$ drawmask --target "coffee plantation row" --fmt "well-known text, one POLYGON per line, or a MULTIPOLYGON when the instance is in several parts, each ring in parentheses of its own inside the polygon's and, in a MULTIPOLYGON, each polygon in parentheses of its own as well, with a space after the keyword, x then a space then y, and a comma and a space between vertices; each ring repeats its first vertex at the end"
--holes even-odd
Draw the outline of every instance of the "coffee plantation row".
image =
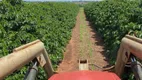
MULTIPOLYGON (((47 50, 47 52, 51 55, 49 55, 54 66, 55 68, 57 65, 58 61, 62 60, 63 56, 62 52, 63 52, 66 45, 70 39, 71 37, 71 31, 75 24, 76 18, 76 16, 78 12, 79 7, 76 5, 72 3, 61 3, 41 2, 24 2, 21 0, 2 0, 4 1, 0 1, 0 57, 4 56, 12 52, 13 49, 17 47, 32 41, 39 39, 44 43, 47 50)), ((23 80, 20 78, 23 78, 25 73, 27 69, 26 67, 23 67, 20 72, 14 72, 18 74, 12 74, 12 76, 7 78, 6 80, 23 80)), ((39 74, 38 80, 45 80, 43 76, 44 74, 40 74, 41 72, 39 74)))
POLYGON ((111 59, 111 63, 114 65, 117 54, 116 54, 118 50, 120 43, 121 39, 127 34, 133 35, 138 37, 141 38, 142 38, 142 27, 141 29, 142 23, 142 6, 141 2, 140 2, 136 0, 113 0, 114 1, 110 0, 106 1, 102 1, 98 2, 90 3, 86 5, 85 6, 85 12, 87 17, 91 22, 94 26, 94 27, 97 31, 102 37, 104 41, 104 44, 106 48, 106 55, 111 59))

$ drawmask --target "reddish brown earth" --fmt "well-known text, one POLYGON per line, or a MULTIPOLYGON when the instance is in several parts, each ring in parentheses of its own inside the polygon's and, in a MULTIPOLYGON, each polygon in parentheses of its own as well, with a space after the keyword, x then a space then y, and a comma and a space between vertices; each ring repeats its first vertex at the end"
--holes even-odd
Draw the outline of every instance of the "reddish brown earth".
POLYGON ((76 18, 76 24, 73 30, 72 31, 72 36, 71 40, 70 40, 68 45, 66 47, 66 51, 64 53, 64 57, 63 61, 59 64, 57 71, 60 73, 61 72, 67 72, 79 70, 78 60, 82 58, 87 59, 88 59, 89 63, 89 69, 92 70, 101 70, 101 69, 97 67, 101 67, 102 68, 108 65, 108 62, 104 60, 106 60, 106 58, 104 56, 104 50, 103 41, 97 32, 95 31, 87 20, 83 11, 80 10, 76 18), (85 29, 85 33, 81 33, 81 27, 79 26, 83 26, 82 25, 86 27, 87 28, 83 28, 85 29), (92 47, 90 48, 92 49, 89 49, 88 50, 88 46, 92 47), (83 36, 82 40, 81 38, 80 40, 80 36, 83 36), (82 51, 83 53, 80 52, 82 51), (89 41, 89 45, 88 44, 89 41), (90 51, 91 50, 91 54, 90 51))

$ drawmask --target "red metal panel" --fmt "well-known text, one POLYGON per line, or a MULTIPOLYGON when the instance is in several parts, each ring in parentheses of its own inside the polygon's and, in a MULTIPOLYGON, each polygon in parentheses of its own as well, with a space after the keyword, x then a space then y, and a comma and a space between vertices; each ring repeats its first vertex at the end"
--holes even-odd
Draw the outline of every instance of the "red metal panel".
POLYGON ((120 80, 120 79, 116 74, 108 72, 94 71, 76 71, 74 72, 67 72, 53 75, 49 80, 120 80))

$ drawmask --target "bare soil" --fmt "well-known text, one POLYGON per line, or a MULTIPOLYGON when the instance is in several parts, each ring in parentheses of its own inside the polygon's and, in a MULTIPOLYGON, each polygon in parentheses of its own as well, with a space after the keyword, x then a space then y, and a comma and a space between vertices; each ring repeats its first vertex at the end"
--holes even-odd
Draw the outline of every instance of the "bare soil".
POLYGON ((88 59, 89 63, 89 69, 92 70, 103 70, 100 68, 102 68, 108 65, 108 62, 105 60, 107 60, 105 56, 104 55, 104 48, 103 41, 99 35, 88 20, 87 20, 85 15, 83 9, 80 9, 80 10, 76 18, 76 24, 72 31, 72 36, 71 40, 70 40, 68 45, 66 47, 66 51, 64 53, 64 58, 60 64, 59 65, 57 70, 59 73, 62 72, 68 72, 75 71, 79 70, 78 60, 81 59, 88 59))

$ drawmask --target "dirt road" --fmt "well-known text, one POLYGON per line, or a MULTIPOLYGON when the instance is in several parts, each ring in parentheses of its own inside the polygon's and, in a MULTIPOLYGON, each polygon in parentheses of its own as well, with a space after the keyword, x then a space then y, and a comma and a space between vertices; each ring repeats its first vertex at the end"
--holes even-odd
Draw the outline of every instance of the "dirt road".
POLYGON ((67 72, 79 70, 78 64, 78 60, 81 59, 88 59, 89 63, 89 69, 92 70, 102 70, 100 69, 108 65, 108 62, 104 60, 108 60, 104 57, 104 50, 103 41, 97 32, 94 30, 89 21, 88 22, 84 13, 84 9, 82 8, 80 8, 80 10, 77 16, 76 24, 73 30, 72 31, 72 36, 71 40, 70 40, 68 45, 66 47, 66 51, 64 53, 64 57, 63 61, 59 64, 59 66, 57 70, 59 72, 67 72))

